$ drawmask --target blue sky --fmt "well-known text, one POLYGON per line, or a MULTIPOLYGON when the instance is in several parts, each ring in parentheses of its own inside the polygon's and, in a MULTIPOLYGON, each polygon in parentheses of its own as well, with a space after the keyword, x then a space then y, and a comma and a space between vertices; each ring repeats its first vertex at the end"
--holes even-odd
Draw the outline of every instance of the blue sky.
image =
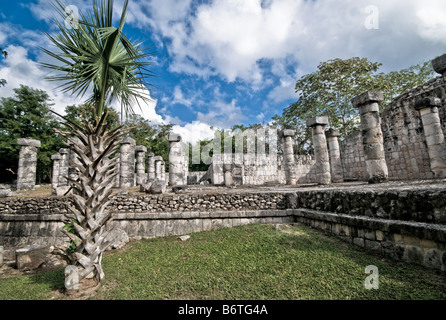
MULTIPOLYGON (((153 102, 145 106, 142 115, 155 123, 172 123, 174 131, 182 135, 186 141, 209 138, 212 134, 211 127, 228 128, 236 124, 267 123, 297 98, 294 88, 295 83, 301 76, 314 71, 320 62, 336 58, 366 57, 371 60, 383 63, 382 71, 398 70, 436 57, 446 52, 446 3, 442 0, 306 0, 131 0, 125 32, 131 38, 142 40, 157 53, 152 60, 155 77, 150 79, 153 102)), ((38 68, 37 62, 46 60, 37 46, 49 47, 49 43, 41 31, 55 32, 49 18, 53 13, 49 0, 31 0, 27 1, 1 1, 0 6, 0 46, 9 52, 9 57, 0 61, 0 77, 8 81, 7 86, 0 88, 0 97, 12 96, 12 89, 24 84, 47 91, 54 101, 56 109, 60 111, 68 104, 78 104, 83 102, 55 90, 56 85, 43 80, 48 71, 38 68)), ((81 12, 91 7, 91 0, 65 0, 65 4, 76 6, 81 12)), ((116 18, 119 15, 123 0, 115 0, 116 18)))

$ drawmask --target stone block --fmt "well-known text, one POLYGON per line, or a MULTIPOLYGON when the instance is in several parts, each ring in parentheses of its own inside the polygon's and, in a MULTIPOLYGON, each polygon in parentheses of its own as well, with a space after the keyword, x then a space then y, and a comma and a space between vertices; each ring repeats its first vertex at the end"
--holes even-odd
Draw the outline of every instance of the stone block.
POLYGON ((436 97, 427 97, 420 100, 416 101, 415 105, 415 109, 419 111, 419 110, 427 108, 436 107, 441 107, 442 105, 442 100, 436 97))
POLYGON ((121 142, 121 144, 127 144, 136 145, 136 141, 130 137, 125 137, 121 142))
POLYGON ((279 137, 293 137, 295 134, 295 130, 289 129, 284 129, 286 130, 282 130, 279 134, 279 137))
POLYGON ((17 140, 17 144, 21 146, 28 146, 40 148, 41 147, 41 143, 40 141, 28 138, 22 138, 17 140))
POLYGON ((139 145, 135 147, 135 151, 138 152, 147 152, 147 148, 144 146, 139 145))
POLYGON ((17 269, 22 270, 32 270, 36 269, 46 262, 47 256, 50 252, 50 247, 45 245, 40 246, 35 245, 29 246, 19 249, 15 250, 16 256, 16 265, 17 269))
POLYGON ((328 125, 329 121, 328 117, 327 116, 324 116, 320 117, 313 117, 309 119, 307 119, 306 123, 307 127, 311 127, 318 126, 318 125, 323 126, 328 125))
POLYGON ((337 129, 331 128, 329 128, 325 133, 327 138, 338 137, 340 137, 340 133, 337 129))
POLYGON ((181 135, 174 133, 170 133, 168 136, 168 141, 171 142, 180 142, 181 140, 181 135))
POLYGON ((384 101, 384 96, 382 92, 376 91, 367 91, 362 94, 359 95, 352 99, 352 103, 354 107, 357 107, 361 105, 373 102, 380 102, 384 101))
POLYGON ((442 269, 441 268, 442 263, 441 260, 441 254, 438 250, 434 249, 431 249, 426 252, 424 256, 424 262, 423 264, 428 267, 431 268, 438 270, 442 269))
POLYGON ((446 71, 446 54, 444 54, 432 60, 432 64, 433 68, 436 72, 440 74, 444 74, 446 71))

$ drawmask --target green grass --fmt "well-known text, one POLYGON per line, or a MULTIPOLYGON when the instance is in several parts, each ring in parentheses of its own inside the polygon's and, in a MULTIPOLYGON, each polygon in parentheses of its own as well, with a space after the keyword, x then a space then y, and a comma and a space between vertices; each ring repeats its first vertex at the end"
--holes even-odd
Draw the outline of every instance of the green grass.
MULTIPOLYGON (((101 287, 92 299, 194 299, 239 300, 356 299, 396 299, 403 300, 446 299, 446 281, 444 276, 424 268, 388 260, 303 226, 290 226, 278 231, 270 225, 251 225, 191 234, 191 238, 183 243, 176 237, 171 237, 134 242, 125 250, 107 254, 102 261, 106 277, 101 287), (365 268, 369 265, 376 265, 379 271, 379 290, 366 290, 364 284, 366 277, 365 268)), ((43 274, 0 279, 0 299, 48 299, 54 296, 54 290, 63 288, 63 269, 43 274)), ((64 298, 60 295, 55 298, 64 298)))

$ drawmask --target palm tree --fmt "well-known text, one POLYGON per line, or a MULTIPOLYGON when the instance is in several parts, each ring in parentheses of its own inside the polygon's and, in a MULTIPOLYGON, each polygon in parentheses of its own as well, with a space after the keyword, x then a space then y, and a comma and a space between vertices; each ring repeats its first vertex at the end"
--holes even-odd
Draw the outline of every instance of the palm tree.
MULTIPOLYGON (((140 100, 147 102, 150 98, 145 86, 145 77, 151 75, 147 67, 151 64, 143 60, 152 54, 141 47, 141 43, 133 43, 123 33, 123 29, 129 0, 125 0, 118 27, 113 27, 113 0, 93 0, 93 10, 86 15, 80 14, 75 28, 67 29, 64 24, 54 20, 60 32, 55 36, 45 33, 58 50, 52 51, 42 48, 43 52, 56 59, 56 64, 42 63, 43 66, 56 72, 46 78, 61 83, 62 91, 82 97, 89 95, 84 103, 92 105, 93 121, 85 120, 83 127, 60 115, 64 119, 64 123, 69 130, 57 132, 66 138, 66 144, 78 158, 71 163, 77 173, 77 178, 69 177, 73 191, 71 195, 74 205, 69 208, 71 212, 65 216, 71 227, 61 230, 71 238, 73 252, 70 257, 78 272, 79 283, 86 277, 96 279, 99 283, 104 277, 101 263, 103 251, 112 243, 106 239, 108 232, 105 224, 110 221, 111 213, 106 209, 112 191, 113 179, 118 173, 116 169, 117 159, 112 157, 119 145, 121 137, 125 133, 121 126, 111 129, 107 120, 108 113, 106 105, 116 99, 120 102, 123 113, 130 114, 134 112, 132 106, 140 100)), ((56 0, 54 7, 63 20, 67 20, 66 6, 60 0, 56 0)))

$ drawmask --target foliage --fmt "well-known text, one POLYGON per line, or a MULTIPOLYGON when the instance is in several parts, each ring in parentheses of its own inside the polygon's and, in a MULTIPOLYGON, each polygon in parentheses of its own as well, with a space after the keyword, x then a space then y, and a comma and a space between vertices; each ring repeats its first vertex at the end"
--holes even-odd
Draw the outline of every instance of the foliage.
MULTIPOLYGON (((65 117, 70 121, 77 125, 82 126, 86 122, 91 123, 95 123, 95 109, 93 105, 86 104, 82 104, 77 106, 75 105, 65 106, 65 117)), ((119 120, 119 115, 116 111, 111 108, 107 108, 109 112, 108 119, 110 124, 110 128, 115 128, 120 125, 119 120)))
MULTIPOLYGON (((106 104, 110 104, 114 99, 118 99, 122 105, 122 114, 134 114, 133 106, 139 103, 139 99, 146 102, 151 100, 144 84, 145 78, 151 75, 147 68, 152 64, 144 59, 152 55, 142 44, 130 41, 122 31, 124 26, 128 4, 128 0, 125 1, 118 28, 113 27, 113 1, 99 1, 93 0, 93 11, 85 15, 81 12, 78 27, 67 30, 64 23, 54 18, 54 23, 60 32, 56 35, 46 34, 49 39, 60 50, 56 52, 41 48, 43 52, 57 60, 57 63, 41 63, 41 65, 57 72, 56 74, 48 77, 48 79, 60 83, 61 91, 75 94, 79 97, 83 97, 86 93, 92 92, 84 104, 95 106, 95 121, 99 120, 106 110, 106 104)), ((60 0, 56 0, 55 10, 62 18, 66 20, 65 6, 60 0)))
POLYGON ((313 146, 310 142, 312 138, 312 134, 311 129, 306 126, 306 121, 296 117, 288 118, 284 116, 275 115, 272 119, 273 120, 272 124, 279 130, 291 129, 295 131, 295 135, 293 141, 293 150, 294 154, 303 155, 307 155, 313 153, 313 146))
POLYGON ((0 157, 2 160, 0 164, 0 179, 5 182, 10 182, 16 178, 20 146, 16 143, 18 138, 32 138, 41 141, 41 146, 38 151, 37 166, 37 183, 50 182, 51 171, 52 167, 51 155, 56 154, 62 146, 62 139, 53 130, 53 128, 60 128, 60 124, 54 116, 48 110, 51 104, 48 94, 44 91, 21 85, 20 88, 14 89, 14 97, 0 98, 0 157), (14 176, 11 171, 15 173, 14 176))
POLYGON ((295 89, 299 96, 298 101, 285 108, 282 116, 285 121, 293 121, 290 119, 297 118, 304 120, 316 116, 328 116, 330 120, 330 126, 339 130, 344 137, 356 130, 359 124, 358 117, 358 111, 351 103, 352 98, 368 90, 376 90, 383 91, 386 100, 381 104, 382 108, 398 95, 415 86, 424 83, 433 76, 432 66, 427 62, 404 69, 387 73, 377 73, 382 63, 372 62, 366 59, 354 57, 346 60, 339 59, 329 60, 320 64, 315 72, 304 76, 296 82, 295 89))
POLYGON ((153 124, 148 120, 137 114, 134 114, 127 117, 127 120, 123 124, 123 128, 129 129, 128 133, 135 141, 137 145, 145 146, 147 148, 147 152, 153 152, 156 156, 161 156, 165 162, 166 171, 168 170, 169 164, 169 146, 168 135, 171 130, 173 125, 169 124, 153 124))

